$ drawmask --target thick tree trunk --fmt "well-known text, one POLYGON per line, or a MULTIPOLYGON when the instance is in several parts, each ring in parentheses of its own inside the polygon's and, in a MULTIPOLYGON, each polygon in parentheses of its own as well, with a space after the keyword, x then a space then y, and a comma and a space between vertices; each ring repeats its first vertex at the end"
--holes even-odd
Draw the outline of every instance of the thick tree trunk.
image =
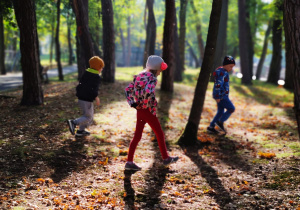
POLYGON ((175 0, 166 0, 165 3, 166 10, 165 11, 164 31, 163 38, 163 57, 164 61, 168 64, 168 68, 162 72, 162 77, 161 90, 166 91, 173 92, 174 71, 175 67, 175 62, 174 45, 174 41, 175 19, 175 15, 176 11, 175 6, 175 0))
POLYGON ((253 84, 252 83, 252 74, 250 69, 249 68, 250 64, 248 63, 250 62, 249 57, 249 51, 247 42, 248 36, 247 34, 251 32, 249 31, 248 30, 246 20, 246 4, 245 0, 240 0, 238 1, 239 15, 239 43, 240 55, 241 71, 243 75, 242 80, 242 84, 249 85, 253 84))
POLYGON ((114 35, 114 31, 113 12, 112 1, 110 0, 101 0, 102 6, 102 12, 103 38, 103 47, 104 55, 103 57, 105 62, 105 66, 102 73, 104 81, 113 83, 115 80, 115 50, 114 35))
MULTIPOLYGON (((272 30, 273 37, 272 38, 273 50, 271 62, 267 82, 271 83, 275 85, 278 85, 278 81, 280 78, 281 65, 282 57, 281 52, 282 54, 282 19, 278 18, 274 20, 272 30)), ((282 13, 282 4, 283 4, 281 0, 277 0, 276 4, 277 10, 276 8, 276 13, 282 13)))
POLYGON ((56 49, 56 59, 58 70, 58 72, 59 80, 62 81, 64 80, 63 72, 61 62, 61 55, 59 39, 59 35, 60 21, 60 6, 61 0, 57 0, 57 20, 56 35, 55 39, 56 49))
POLYGON ((0 69, 1 75, 5 75, 6 74, 5 63, 5 52, 4 35, 3 16, 0 12, 0 69))
POLYGON ((128 16, 127 21, 127 51, 126 66, 130 66, 131 58, 131 16, 128 16))
POLYGON ((188 1, 186 0, 181 0, 180 3, 180 17, 179 15, 180 23, 180 27, 179 32, 180 30, 179 37, 179 44, 180 58, 181 64, 180 68, 182 72, 185 70, 185 51, 186 27, 186 13, 188 1))
POLYGON ((291 42, 290 43, 290 48, 286 49, 290 51, 288 54, 291 58, 290 61, 292 62, 293 70, 294 94, 294 109, 298 127, 299 141, 300 139, 300 55, 300 47, 299 49, 300 43, 300 26, 299 28, 300 22, 300 18, 299 14, 300 8, 300 0, 285 0, 284 3, 284 14, 286 25, 285 30, 286 30, 285 34, 288 36, 287 41, 291 42))
POLYGON ((92 40, 89 29, 88 16, 88 0, 73 0, 73 5, 72 3, 74 14, 75 12, 77 27, 77 34, 79 38, 80 46, 80 54, 79 52, 80 58, 78 59, 83 60, 79 62, 80 66, 78 66, 79 72, 79 77, 80 79, 83 73, 84 73, 85 69, 89 67, 89 59, 93 56, 95 55, 94 47, 92 41, 92 40))
POLYGON ((23 94, 21 102, 21 105, 39 105, 43 104, 43 93, 39 75, 39 60, 37 39, 37 32, 35 8, 34 1, 32 0, 22 1, 18 0, 14 0, 13 3, 15 11, 16 19, 19 27, 20 33, 20 42, 21 58, 21 62, 23 74, 23 94))
POLYGON ((146 37, 143 62, 143 67, 145 68, 147 60, 148 57, 155 54, 155 50, 156 32, 156 23, 153 8, 154 0, 147 0, 146 4, 148 9, 148 20, 146 28, 146 37))
POLYGON ((207 40, 205 50, 204 59, 201 68, 196 87, 192 106, 187 125, 186 126, 184 132, 179 141, 179 144, 192 145, 196 144, 197 140, 197 134, 202 112, 205 99, 206 92, 209 80, 210 74, 212 71, 218 33, 220 18, 222 6, 222 0, 213 0, 211 16, 210 17, 209 27, 207 36, 207 40))
MULTIPOLYGON (((255 17, 256 0, 247 0, 245 6, 246 4, 246 25, 247 35, 246 33, 247 39, 246 37, 249 53, 248 51, 249 61, 249 70, 252 80, 253 70, 253 65, 254 47, 254 43, 251 28, 251 15, 255 17), (252 14, 251 12, 252 9, 252 14)), ((254 34, 253 34, 255 37, 255 33, 256 29, 253 29, 254 34)))
POLYGON ((198 12, 196 8, 195 7, 194 2, 195 1, 191 0, 191 4, 194 15, 197 17, 196 30, 198 43, 200 54, 200 59, 202 63, 204 56, 204 48, 205 50, 204 42, 202 37, 201 24, 201 20, 199 16, 198 17, 198 12))
POLYGON ((257 67, 256 74, 256 80, 259 80, 261 76, 262 71, 264 62, 265 60, 268 48, 268 41, 271 30, 271 20, 268 25, 268 27, 265 34, 263 47, 260 59, 257 67))

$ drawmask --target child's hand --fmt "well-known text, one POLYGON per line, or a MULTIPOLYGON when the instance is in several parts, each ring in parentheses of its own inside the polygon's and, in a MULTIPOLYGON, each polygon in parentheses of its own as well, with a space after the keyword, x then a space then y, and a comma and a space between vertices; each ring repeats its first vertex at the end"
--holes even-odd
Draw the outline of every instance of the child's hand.
POLYGON ((216 101, 218 104, 221 100, 222 99, 216 99, 216 101))
POLYGON ((99 106, 100 106, 100 101, 99 97, 96 97, 95 102, 96 100, 96 105, 99 106))

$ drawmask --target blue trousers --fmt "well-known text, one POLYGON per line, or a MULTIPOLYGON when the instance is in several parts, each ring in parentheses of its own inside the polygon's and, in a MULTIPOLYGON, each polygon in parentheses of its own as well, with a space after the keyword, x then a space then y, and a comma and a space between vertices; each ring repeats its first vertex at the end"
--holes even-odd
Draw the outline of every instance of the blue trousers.
POLYGON ((224 122, 228 119, 235 110, 235 108, 234 106, 228 97, 224 97, 218 104, 217 102, 217 107, 218 109, 216 114, 211 123, 210 122, 210 127, 214 127, 217 121, 224 122), (226 109, 226 112, 223 111, 226 109))

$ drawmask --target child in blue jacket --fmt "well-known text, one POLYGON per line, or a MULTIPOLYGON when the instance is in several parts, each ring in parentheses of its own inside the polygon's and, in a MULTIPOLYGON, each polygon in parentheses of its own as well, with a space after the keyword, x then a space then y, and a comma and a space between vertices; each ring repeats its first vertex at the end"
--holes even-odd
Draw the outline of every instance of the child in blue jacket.
POLYGON ((216 134, 219 132, 215 129, 215 125, 216 126, 221 130, 226 133, 226 131, 224 127, 224 123, 231 115, 235 110, 235 108, 229 98, 229 72, 232 71, 232 70, 235 65, 235 61, 233 57, 231 56, 225 56, 223 62, 223 66, 218 67, 213 73, 214 78, 213 97, 216 100, 218 109, 216 114, 212 121, 211 120, 210 126, 206 129, 210 133, 216 134), (225 110, 226 108, 226 112, 224 112, 225 110))

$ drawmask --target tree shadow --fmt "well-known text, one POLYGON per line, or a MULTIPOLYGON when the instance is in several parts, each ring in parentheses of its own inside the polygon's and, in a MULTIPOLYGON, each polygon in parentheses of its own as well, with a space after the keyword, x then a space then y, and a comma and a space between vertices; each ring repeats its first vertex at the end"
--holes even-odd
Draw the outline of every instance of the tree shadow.
POLYGON ((128 209, 135 209, 134 203, 135 201, 135 191, 132 187, 131 180, 131 176, 138 171, 132 171, 124 170, 124 187, 126 194, 126 195, 124 199, 125 203, 125 208, 128 209))
POLYGON ((221 180, 218 177, 218 172, 207 163, 203 160, 203 158, 199 155, 198 150, 203 148, 203 145, 198 145, 193 147, 189 146, 190 147, 181 146, 183 150, 186 150, 186 155, 196 164, 200 171, 202 177, 206 179, 207 182, 214 191, 210 193, 210 194, 222 209, 224 209, 224 206, 230 202, 232 202, 232 199, 229 193, 224 187, 221 180))

